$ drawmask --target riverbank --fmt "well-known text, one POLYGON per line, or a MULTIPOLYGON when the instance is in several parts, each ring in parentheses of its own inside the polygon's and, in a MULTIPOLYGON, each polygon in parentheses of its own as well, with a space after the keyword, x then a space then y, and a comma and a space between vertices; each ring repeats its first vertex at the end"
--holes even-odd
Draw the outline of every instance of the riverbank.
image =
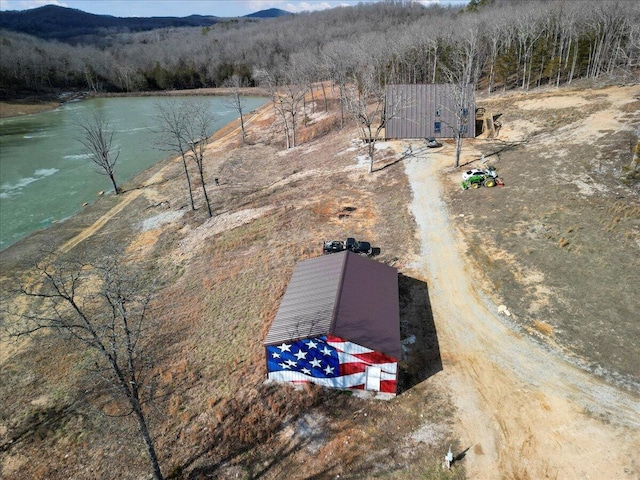
POLYGON ((39 113, 54 109, 61 105, 61 102, 53 99, 28 99, 30 100, 10 101, 0 101, 0 118, 7 118, 39 113))
MULTIPOLYGON (((74 92, 62 92, 58 94, 28 95, 24 96, 18 95, 13 98, 5 98, 0 101, 0 118, 7 118, 39 113, 54 109, 71 99, 86 98, 140 97, 205 96, 231 96, 235 90, 231 88, 199 88, 201 89, 158 91, 130 92, 74 92)), ((257 87, 240 89, 240 95, 247 96, 267 97, 268 93, 265 89, 257 87)))
MULTIPOLYGON (((120 153, 116 174, 117 182, 121 183, 171 153, 163 150, 158 130, 157 108, 159 102, 173 102, 166 97, 89 98, 79 101, 65 103, 55 110, 32 115, 2 119, 2 170, 0 174, 0 213, 2 220, 0 227, 0 250, 33 231, 46 227, 72 215, 85 204, 95 201, 97 192, 112 190, 105 175, 98 175, 83 146, 77 140, 77 122, 98 112, 114 131, 114 139, 120 153)), ((174 98, 179 102, 189 98, 209 108, 212 114, 211 129, 223 128, 239 114, 228 107, 226 97, 214 96, 174 98)), ((265 97, 244 97, 246 114, 266 102, 265 97)))

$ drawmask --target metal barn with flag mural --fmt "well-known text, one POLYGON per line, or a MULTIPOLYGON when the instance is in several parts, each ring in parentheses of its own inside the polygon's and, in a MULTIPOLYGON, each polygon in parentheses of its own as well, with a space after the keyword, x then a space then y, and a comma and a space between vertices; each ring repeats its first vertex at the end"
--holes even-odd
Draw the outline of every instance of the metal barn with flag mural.
POLYGON ((348 251, 301 261, 297 264, 276 316, 264 341, 269 380, 296 384, 310 382, 329 387, 343 389, 366 390, 381 396, 396 395, 398 364, 401 355, 397 269, 348 251))

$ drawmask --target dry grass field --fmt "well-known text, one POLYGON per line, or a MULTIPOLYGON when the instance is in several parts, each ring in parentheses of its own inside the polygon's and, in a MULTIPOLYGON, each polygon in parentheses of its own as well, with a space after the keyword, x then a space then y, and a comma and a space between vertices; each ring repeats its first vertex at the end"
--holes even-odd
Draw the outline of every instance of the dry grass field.
MULTIPOLYGON (((411 194, 402 168, 391 151, 379 153, 379 166, 391 165, 378 175, 370 175, 358 156, 365 154, 355 129, 338 130, 336 104, 329 113, 310 114, 312 121, 299 132, 300 147, 284 151, 280 133, 272 131, 272 112, 268 106, 248 122, 250 144, 242 148, 235 124, 217 133, 209 148, 207 172, 214 216, 208 220, 196 189, 197 211, 190 211, 180 163, 167 159, 125 186, 125 195, 101 199, 73 219, 36 234, 2 252, 3 288, 29 281, 29 268, 42 254, 44 244, 63 257, 93 259, 114 249, 124 252, 124 262, 155 277, 160 285, 152 310, 159 323, 148 350, 156 365, 156 402, 148 410, 164 473, 173 478, 277 478, 284 472, 298 471, 297 478, 401 471, 401 478, 415 478, 415 472, 433 471, 440 475, 441 453, 454 441, 449 403, 443 390, 419 384, 438 363, 433 325, 421 320, 430 307, 425 284, 411 278, 401 278, 404 335, 421 341, 403 367, 402 388, 412 390, 391 403, 373 402, 313 387, 302 391, 265 385, 262 341, 297 261, 321 254, 322 240, 353 236, 370 241, 383 250, 377 260, 399 267, 417 251, 409 206, 411 194)), ((3 343, 0 432, 2 478, 144 478, 149 467, 133 421, 104 416, 101 412, 117 412, 117 405, 105 393, 100 379, 90 375, 84 366, 91 358, 88 353, 53 335, 42 335, 21 344, 3 343)), ((446 478, 463 475, 461 468, 446 478)))

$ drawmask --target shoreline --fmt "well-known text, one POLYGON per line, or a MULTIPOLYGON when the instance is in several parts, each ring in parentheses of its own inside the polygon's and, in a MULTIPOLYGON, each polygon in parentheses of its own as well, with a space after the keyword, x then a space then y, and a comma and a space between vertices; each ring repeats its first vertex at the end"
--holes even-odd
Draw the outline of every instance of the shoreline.
MULTIPOLYGON (((99 98, 173 96, 227 96, 232 94, 234 89, 230 88, 201 88, 197 89, 129 92, 63 92, 55 94, 32 95, 14 99, 7 98, 0 100, 0 119, 7 118, 12 118, 54 110, 68 101, 95 98, 99 98)), ((240 93, 244 96, 269 97, 268 92, 261 87, 248 87, 240 89, 240 93)))
MULTIPOLYGON (((145 187, 148 181, 161 170, 179 159, 179 155, 172 154, 160 159, 121 184, 124 192, 120 195, 114 195, 110 193, 97 197, 79 210, 67 217, 49 225, 33 231, 26 236, 0 249, 0 263, 3 269, 7 269, 10 259, 19 262, 20 258, 29 259, 30 255, 36 252, 42 253, 41 244, 50 244, 52 249, 56 249, 72 238, 76 233, 95 221, 95 215, 102 216, 108 211, 126 195, 131 192, 145 187), (41 238, 46 238, 45 242, 41 238)), ((239 117, 220 127, 209 139, 209 142, 215 142, 228 133, 230 129, 239 127, 239 117)), ((268 105, 268 103, 245 114, 245 122, 259 116, 268 105)))
POLYGON ((48 101, 32 102, 26 103, 22 101, 10 102, 4 100, 0 102, 0 119, 20 117, 33 114, 41 113, 52 110, 59 107, 64 102, 56 101, 48 101))
MULTIPOLYGON (((56 216, 54 222, 43 222, 39 224, 25 236, 18 235, 18 239, 8 234, 0 246, 0 252, 7 250, 37 232, 52 229, 62 223, 66 223, 72 218, 86 208, 89 205, 83 205, 82 207, 78 206, 71 214, 56 216)), ((222 132, 228 131, 231 126, 239 125, 239 120, 235 118, 220 126, 218 130, 213 133, 212 139, 214 139, 222 132)), ((208 95, 207 98, 221 103, 221 95, 228 92, 225 90, 216 90, 217 95, 208 95)), ((148 168, 130 178, 126 179, 123 184, 125 188, 129 188, 125 185, 131 182, 135 185, 136 178, 154 165, 150 165, 148 168)), ((254 99, 247 103, 251 105, 255 102, 262 104, 269 103, 265 97, 259 97, 252 95, 254 99)), ((245 119, 252 118, 261 107, 244 112, 245 119)), ((129 95, 134 103, 136 98, 145 98, 145 103, 153 99, 146 95, 129 95)), ((94 196, 78 203, 84 203, 93 204, 98 201, 100 197, 94 196)), ((78 94, 68 94, 65 98, 68 103, 80 98, 78 94)), ((175 156, 170 152, 165 152, 164 156, 156 161, 156 163, 175 156)), ((244 95, 250 94, 261 93, 254 89, 244 89, 244 95)), ((181 92, 174 91, 162 96, 166 99, 166 97, 179 94, 181 92)), ((32 121, 26 118, 22 120, 18 119, 10 122, 28 122, 32 121)), ((60 103, 56 102, 52 107, 64 106, 65 102, 60 103)), ((102 97, 87 96, 82 98, 88 100, 102 97)), ((204 92, 199 91, 192 91, 192 95, 199 95, 204 92)), ((47 106, 43 104, 37 104, 42 110, 47 106)), ((106 96, 105 98, 117 98, 117 96, 106 96)), ((205 98, 201 97, 203 101, 210 101, 205 98)))

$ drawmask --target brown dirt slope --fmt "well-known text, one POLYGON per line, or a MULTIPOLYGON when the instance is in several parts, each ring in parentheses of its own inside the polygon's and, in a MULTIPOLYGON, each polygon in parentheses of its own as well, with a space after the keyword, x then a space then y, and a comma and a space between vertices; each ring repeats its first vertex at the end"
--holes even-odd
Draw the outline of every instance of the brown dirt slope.
MULTIPOLYGON (((623 167, 631 162, 631 148, 637 141, 640 122, 640 87, 550 91, 480 101, 481 105, 500 116, 503 127, 497 140, 474 141, 465 158, 466 167, 479 167, 478 157, 484 153, 487 164, 495 166, 506 183, 502 188, 473 190, 449 189, 447 200, 456 226, 467 239, 468 255, 484 275, 489 293, 498 304, 504 303, 512 314, 511 320, 545 344, 561 350, 580 366, 632 391, 640 391, 639 352, 640 325, 637 321, 640 304, 637 286, 640 280, 640 182, 627 182, 622 179, 623 167)), ((450 171, 445 181, 452 185, 459 181, 459 174, 450 171)))
POLYGON ((637 284, 640 279, 640 185, 621 178, 638 138, 640 88, 636 86, 588 90, 558 90, 486 100, 480 103, 500 116, 503 126, 498 140, 475 140, 467 143, 463 168, 481 167, 481 155, 497 168, 505 183, 505 187, 461 190, 459 171, 451 168, 452 145, 435 153, 409 163, 407 169, 415 193, 413 209, 424 241, 423 254, 414 265, 417 276, 428 281, 435 323, 438 329, 444 369, 442 380, 448 383, 457 407, 461 444, 470 447, 466 457, 469 478, 637 478, 640 468, 634 453, 640 446, 640 363, 637 284), (441 193, 447 204, 440 203, 441 193))
MULTIPOLYGON (((460 192, 458 171, 450 169, 452 148, 448 144, 438 153, 414 147, 415 157, 403 157, 407 141, 381 144, 374 174, 368 176, 365 152, 355 129, 337 130, 338 110, 334 100, 326 114, 320 101, 298 136, 306 142, 286 152, 267 106, 249 122, 249 145, 240 148, 237 127, 226 130, 210 145, 206 170, 215 212, 208 220, 197 195, 198 211, 189 211, 179 162, 163 161, 129 183, 123 196, 103 198, 74 218, 34 235, 0 253, 3 291, 18 281, 29 282, 28 265, 39 258, 43 245, 63 256, 91 259, 114 247, 125 252, 126 261, 153 274, 161 287, 153 310, 161 321, 150 356, 156 360, 158 402, 148 411, 164 471, 174 478, 347 478, 464 478, 467 469, 471 478, 577 478, 608 472, 615 478, 639 474, 633 459, 633 396, 603 384, 603 396, 587 395, 592 377, 549 351, 559 352, 579 365, 598 366, 604 377, 637 394, 633 336, 627 334, 634 305, 627 295, 637 282, 638 189, 616 181, 629 131, 638 118, 632 100, 638 87, 591 91, 559 91, 485 101, 497 113, 503 113, 500 141, 475 140, 465 143, 465 163, 470 164, 484 152, 500 171, 506 187, 460 192), (320 241, 350 236, 366 239, 383 250, 378 260, 400 268, 402 334, 407 352, 401 371, 402 394, 390 402, 375 402, 315 388, 299 391, 263 384, 264 364, 261 342, 297 261, 320 254, 320 241), (594 282, 581 277, 612 275, 617 272, 610 297, 592 291, 594 282), (618 447, 609 464, 593 453, 598 441, 618 447), (440 464, 450 444, 460 459, 449 472, 440 464), (603 316, 589 314, 594 307, 605 308, 605 297, 613 299, 603 316), (509 318, 495 316, 501 302, 513 313, 509 318), (430 221, 420 203, 437 207, 430 221), (547 172, 541 181, 531 182, 531 172, 547 172), (455 267, 455 281, 445 273, 449 263, 455 267), (493 350, 495 343, 513 344, 511 349, 493 350), (548 368, 549 378, 543 382, 538 374, 548 368), (620 413, 606 413, 610 406, 620 407, 620 413)), ((96 414, 112 407, 100 379, 89 376, 83 367, 92 357, 53 335, 16 345, 1 343, 0 475, 4 478, 139 478, 149 471, 133 423, 96 414)))
MULTIPOLYGON (((404 258, 411 254, 414 223, 407 207, 412 196, 401 165, 391 149, 379 154, 380 175, 369 175, 360 157, 365 152, 354 129, 335 130, 339 118, 335 100, 326 114, 319 104, 298 137, 309 139, 294 150, 284 151, 268 105, 247 122, 250 145, 240 148, 238 126, 225 129, 210 145, 206 170, 215 216, 207 220, 198 188, 195 192, 198 209, 190 212, 179 160, 165 160, 125 186, 125 194, 101 199, 74 218, 32 236, 1 252, 3 290, 10 293, 16 282, 31 283, 28 267, 43 255, 43 246, 62 257, 91 259, 115 248, 124 252, 127 263, 148 271, 161 285, 153 311, 162 322, 149 353, 156 363, 157 404, 148 410, 163 469, 175 478, 278 478, 285 471, 321 477, 367 472, 413 478, 421 471, 440 471, 440 455, 455 441, 449 400, 445 390, 422 383, 438 359, 433 323, 423 321, 430 308, 426 284, 410 277, 401 277, 403 332, 418 344, 407 357, 401 381, 406 394, 391 402, 372 402, 344 394, 311 388, 303 391, 264 385, 263 337, 297 261, 321 254, 321 240, 351 236, 367 239, 383 250, 378 260, 402 267, 404 258)), ((44 336, 18 344, 3 342, 0 425, 0 461, 2 478, 139 478, 149 470, 133 422, 101 416, 99 410, 114 411, 117 405, 105 394, 105 383, 83 368, 93 357, 56 336, 44 336)), ((461 478, 463 468, 448 477, 461 478)))

